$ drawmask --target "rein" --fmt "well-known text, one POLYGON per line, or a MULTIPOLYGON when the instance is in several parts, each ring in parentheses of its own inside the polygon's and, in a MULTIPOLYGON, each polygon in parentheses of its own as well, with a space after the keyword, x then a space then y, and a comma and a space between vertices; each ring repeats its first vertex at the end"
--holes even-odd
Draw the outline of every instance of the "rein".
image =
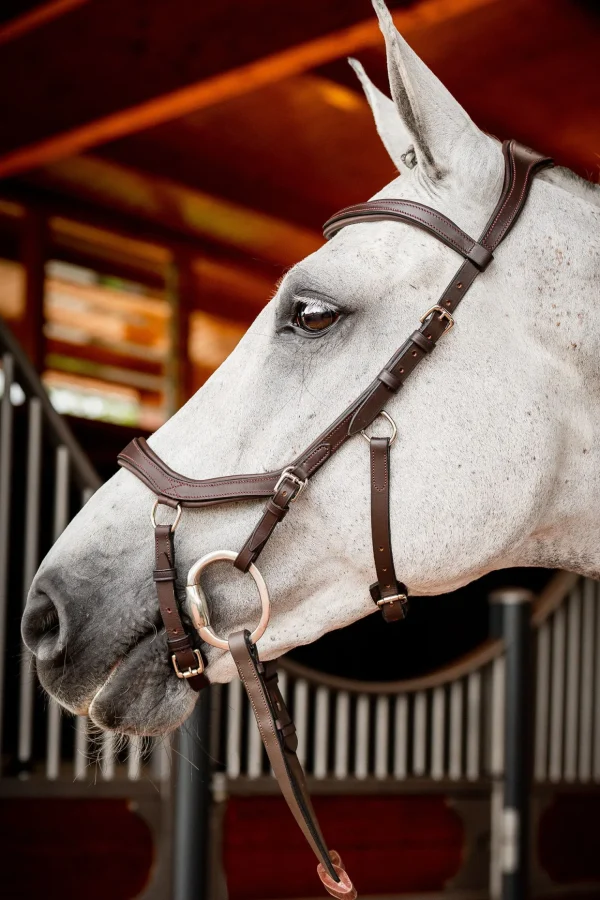
POLYGON ((198 508, 237 500, 268 498, 259 521, 240 551, 217 551, 200 558, 190 570, 186 589, 189 614, 201 638, 206 642, 230 651, 250 701, 275 776, 291 810, 319 862, 317 872, 329 894, 341 900, 354 900, 356 892, 337 853, 327 849, 307 791, 304 773, 296 755, 297 739, 294 725, 278 688, 276 662, 261 663, 256 645, 268 625, 270 605, 267 587, 255 563, 277 525, 306 489, 312 476, 353 436, 360 433, 369 442, 371 482, 371 524, 376 580, 369 589, 373 600, 388 622, 404 619, 408 609, 408 590, 396 575, 391 547, 390 524, 390 449, 396 437, 396 426, 384 408, 418 364, 454 326, 454 311, 479 274, 492 262, 493 254, 520 215, 535 174, 553 162, 512 140, 503 143, 505 169, 502 193, 479 241, 474 240, 444 215, 424 205, 406 200, 376 200, 343 209, 324 224, 324 236, 330 240, 345 226, 374 221, 403 221, 427 231, 462 256, 464 261, 436 304, 420 318, 420 325, 400 347, 359 397, 292 462, 277 471, 200 480, 190 479, 173 471, 156 455, 143 438, 135 438, 118 457, 119 464, 140 479, 157 496, 150 514, 155 533, 155 567, 153 575, 175 675, 198 691, 207 685, 202 656, 183 624, 175 591, 176 575, 173 537, 184 508, 198 508), (255 632, 237 631, 224 640, 212 631, 208 606, 200 585, 201 572, 211 563, 229 559, 239 570, 252 576, 259 592, 263 612, 255 632), (389 437, 368 436, 365 430, 381 415, 393 429, 389 437), (161 504, 177 510, 174 522, 166 526, 156 523, 156 511, 161 504))

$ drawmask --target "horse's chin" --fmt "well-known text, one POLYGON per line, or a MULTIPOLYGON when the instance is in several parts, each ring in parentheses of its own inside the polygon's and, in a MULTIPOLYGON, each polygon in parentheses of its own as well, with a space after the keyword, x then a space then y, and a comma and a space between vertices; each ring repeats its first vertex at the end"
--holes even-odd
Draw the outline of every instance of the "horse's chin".
POLYGON ((114 666, 106 681, 97 689, 89 705, 88 714, 93 723, 102 729, 126 734, 154 736, 167 734, 179 726, 190 714, 195 704, 197 696, 186 683, 174 678, 163 653, 154 648, 155 636, 144 639, 114 666))
POLYGON ((141 639, 118 660, 113 665, 102 681, 91 683, 75 664, 66 665, 60 672, 52 662, 37 662, 38 676, 43 687, 65 710, 78 715, 88 715, 94 724, 102 729, 126 734, 154 736, 166 734, 179 726, 190 714, 198 697, 186 683, 174 678, 164 641, 158 639, 154 631, 141 639))

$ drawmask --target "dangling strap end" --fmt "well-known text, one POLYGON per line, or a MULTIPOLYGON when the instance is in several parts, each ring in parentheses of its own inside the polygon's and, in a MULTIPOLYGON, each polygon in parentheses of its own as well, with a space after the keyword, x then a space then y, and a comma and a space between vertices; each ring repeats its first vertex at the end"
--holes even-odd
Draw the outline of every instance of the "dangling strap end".
POLYGON ((356 900, 358 894, 344 867, 341 859, 337 851, 331 850, 329 854, 331 862, 339 881, 334 881, 330 874, 326 870, 322 863, 318 863, 317 872, 322 883, 329 894, 338 900, 356 900))

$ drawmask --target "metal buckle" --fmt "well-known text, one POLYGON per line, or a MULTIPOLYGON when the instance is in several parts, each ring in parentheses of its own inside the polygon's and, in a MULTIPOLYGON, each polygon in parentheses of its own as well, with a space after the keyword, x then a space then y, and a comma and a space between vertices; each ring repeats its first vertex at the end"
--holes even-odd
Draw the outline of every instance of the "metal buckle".
POLYGON ((428 310, 420 319, 421 324, 433 314, 438 311, 440 319, 448 321, 443 334, 446 334, 454 326, 455 322, 453 317, 449 312, 438 305, 435 305, 428 310))
POLYGON ((176 653, 172 654, 172 663, 177 677, 181 679, 188 679, 203 673, 204 669, 204 664, 199 649, 193 649, 193 652, 197 659, 198 663, 198 666, 195 670, 190 667, 182 673, 177 664, 176 653))
MULTIPOLYGON (((156 516, 156 512, 159 505, 165 506, 168 504, 161 503, 161 501, 158 497, 153 504, 150 516, 153 528, 157 528, 156 516)), ((182 507, 180 503, 177 502, 175 519, 171 526, 171 533, 175 532, 179 524, 182 513, 182 507)))
MULTIPOLYGON (((392 433, 390 437, 390 448, 396 439, 397 435, 397 426, 392 418, 385 410, 381 410, 377 417, 381 416, 385 418, 391 426, 392 430, 392 433)), ((370 442, 371 438, 367 434, 364 428, 360 433, 367 442, 370 442)))
POLYGON ((382 598, 377 601, 376 605, 379 607, 399 601, 403 606, 408 600, 407 594, 397 594, 389 597, 382 598))
POLYGON ((285 479, 293 482, 297 489, 290 500, 290 502, 296 502, 308 484, 308 478, 303 480, 294 475, 292 471, 294 467, 292 466, 288 466, 282 471, 281 475, 276 484, 273 493, 275 496, 285 479))

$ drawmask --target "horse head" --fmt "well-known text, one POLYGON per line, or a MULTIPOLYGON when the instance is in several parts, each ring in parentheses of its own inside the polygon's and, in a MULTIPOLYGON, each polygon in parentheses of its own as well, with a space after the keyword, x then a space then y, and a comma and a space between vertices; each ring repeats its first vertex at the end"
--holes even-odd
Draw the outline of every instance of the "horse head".
MULTIPOLYGON (((512 566, 559 566, 594 575, 600 571, 597 508, 600 490, 598 328, 592 309, 593 281, 598 272, 598 192, 561 169, 539 176, 521 218, 461 307, 457 326, 387 407, 400 433, 393 448, 392 533, 398 573, 413 594, 434 595, 455 589, 494 569, 512 566)), ((455 251, 402 221, 355 223, 289 271, 237 348, 203 388, 149 440, 150 447, 174 469, 196 479, 277 469, 293 458, 360 392, 438 298, 458 267, 455 251)), ((171 669, 153 581, 154 549, 149 517, 154 497, 129 471, 120 471, 93 496, 49 552, 32 585, 23 624, 24 640, 35 656, 42 685, 66 708, 89 715, 101 727, 135 733, 161 733, 175 727, 189 714, 197 696, 171 669)), ((267 660, 371 613, 375 608, 366 588, 373 576, 369 515, 369 456, 362 440, 348 442, 314 478, 261 556, 260 565, 272 596, 273 618, 259 646, 267 660)), ((502 189, 504 166, 499 141, 481 131, 397 32, 382 0, 373 0, 385 41, 392 100, 379 91, 354 60, 381 138, 400 174, 376 196, 412 200, 441 212, 473 236, 482 231, 502 189)), ((249 501, 184 511, 177 533, 178 589, 183 596, 184 575, 198 558, 213 550, 240 549, 256 521, 257 503, 249 501)), ((257 601, 251 582, 231 568, 217 565, 205 574, 215 630, 222 634, 257 624, 257 601)), ((208 647, 207 679, 226 682, 235 672, 228 652, 208 647)))

